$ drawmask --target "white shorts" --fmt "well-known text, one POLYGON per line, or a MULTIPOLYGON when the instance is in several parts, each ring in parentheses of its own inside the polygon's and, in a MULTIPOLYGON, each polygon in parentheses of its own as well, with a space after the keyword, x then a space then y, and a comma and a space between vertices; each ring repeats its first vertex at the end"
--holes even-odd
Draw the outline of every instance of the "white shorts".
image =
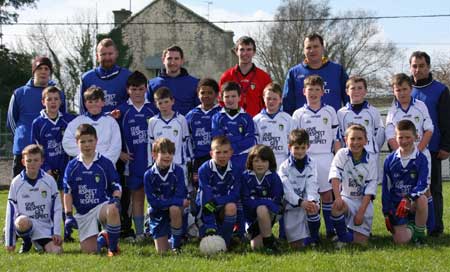
POLYGON ((78 225, 79 240, 81 242, 92 236, 97 235, 100 231, 98 227, 98 224, 104 222, 100 222, 100 212, 103 206, 107 205, 108 201, 105 202, 98 205, 92 209, 87 213, 83 215, 77 214, 74 215, 78 225))
POLYGON ((283 218, 284 218, 286 238, 288 242, 292 242, 304 239, 310 236, 309 230, 307 222, 307 213, 303 208, 299 207, 288 209, 284 212, 283 218))
POLYGON ((331 165, 333 158, 333 154, 331 153, 328 154, 322 153, 318 154, 307 154, 316 162, 317 170, 317 176, 319 187, 319 193, 326 192, 332 190, 332 186, 328 179, 329 177, 329 173, 331 165))
POLYGON ((368 237, 370 236, 373 219, 374 212, 372 200, 369 204, 366 210, 362 224, 357 227, 354 223, 354 217, 359 209, 362 203, 362 199, 354 199, 342 196, 343 201, 347 204, 348 210, 347 214, 345 215, 347 227, 352 230, 360 233, 368 237))

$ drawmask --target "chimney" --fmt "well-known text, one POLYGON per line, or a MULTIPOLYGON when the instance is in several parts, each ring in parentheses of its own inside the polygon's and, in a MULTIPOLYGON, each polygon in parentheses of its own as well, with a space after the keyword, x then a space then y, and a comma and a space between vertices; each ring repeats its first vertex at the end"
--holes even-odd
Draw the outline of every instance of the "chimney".
POLYGON ((116 27, 120 25, 120 24, 131 16, 132 12, 128 10, 124 9, 120 9, 122 10, 117 10, 113 11, 114 17, 114 26, 116 27))

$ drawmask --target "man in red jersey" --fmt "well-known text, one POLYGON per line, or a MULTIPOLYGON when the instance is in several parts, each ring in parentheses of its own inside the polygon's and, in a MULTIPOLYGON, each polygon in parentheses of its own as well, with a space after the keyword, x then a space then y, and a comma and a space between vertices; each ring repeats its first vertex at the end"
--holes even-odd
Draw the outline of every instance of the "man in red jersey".
MULTIPOLYGON (((243 36, 238 39, 235 45, 235 53, 238 58, 238 64, 224 72, 221 77, 219 83, 220 86, 226 82, 233 81, 239 84, 242 91, 239 106, 243 108, 252 117, 256 115, 264 108, 263 95, 263 88, 272 81, 268 73, 258 68, 252 61, 253 58, 256 52, 256 46, 255 42, 251 37, 243 36)), ((220 103, 223 107, 223 103, 221 100, 220 103)))

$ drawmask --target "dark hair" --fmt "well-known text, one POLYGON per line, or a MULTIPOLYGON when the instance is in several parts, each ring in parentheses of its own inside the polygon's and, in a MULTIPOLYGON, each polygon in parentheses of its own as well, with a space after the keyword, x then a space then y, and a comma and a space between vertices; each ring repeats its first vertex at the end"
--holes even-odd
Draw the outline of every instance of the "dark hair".
POLYGON ((94 86, 89 87, 83 94, 84 100, 86 101, 91 100, 95 100, 99 99, 103 101, 105 100, 105 95, 103 90, 99 87, 92 85, 94 86))
POLYGON ((237 91, 239 96, 241 95, 241 89, 239 84, 233 81, 227 81, 229 82, 225 82, 221 87, 221 91, 222 99, 225 92, 232 91, 237 91))
POLYGON ((48 86, 50 87, 46 87, 42 92, 42 99, 44 100, 49 93, 57 93, 61 99, 61 92, 57 87, 53 86, 48 86))
POLYGON ((175 152, 175 144, 167 138, 163 138, 158 138, 152 145, 152 153, 156 154, 157 153, 165 153, 174 154, 175 152))
POLYGON ((411 89, 412 87, 412 82, 410 77, 404 73, 398 73, 393 76, 391 80, 391 85, 392 87, 395 85, 399 86, 403 84, 403 83, 407 83, 411 89))
POLYGON ((136 70, 129 76, 126 83, 126 87, 129 88, 130 86, 134 86, 137 87, 143 85, 147 85, 147 80, 146 76, 142 73, 136 70))
POLYGON ((306 77, 304 81, 304 88, 308 87, 306 86, 320 85, 320 86, 323 90, 324 86, 324 82, 322 78, 318 75, 311 75, 307 77, 306 77))
POLYGON ((399 121, 396 126, 396 130, 401 131, 411 131, 415 137, 416 135, 417 137, 417 131, 415 126, 413 122, 409 120, 405 119, 399 121))
POLYGON ((197 93, 200 91, 201 87, 206 86, 211 87, 215 93, 217 95, 219 92, 219 88, 218 84, 215 79, 209 78, 204 78, 200 80, 197 87, 197 93))
POLYGON ((22 150, 22 157, 25 157, 26 155, 35 154, 40 154, 42 159, 44 156, 44 150, 42 146, 37 144, 31 144, 27 146, 22 150))
POLYGON ((179 52, 181 59, 185 58, 184 57, 184 54, 182 49, 180 49, 182 48, 176 45, 173 45, 163 50, 162 57, 164 59, 166 55, 169 51, 178 52, 179 52))
POLYGON ((359 131, 363 132, 364 135, 367 140, 367 132, 365 127, 359 124, 354 124, 350 126, 345 130, 345 137, 347 137, 350 132, 353 131, 359 131))
POLYGON ((237 51, 239 46, 239 45, 243 44, 248 45, 252 45, 255 52, 256 50, 256 44, 253 38, 252 38, 248 36, 242 36, 236 41, 235 46, 235 51, 237 51))
POLYGON ((360 76, 354 75, 355 76, 350 76, 346 83, 346 89, 348 89, 349 88, 351 84, 353 84, 357 83, 362 82, 366 90, 367 90, 367 82, 364 78, 360 76))
POLYGON ((276 161, 275 156, 271 148, 265 145, 260 144, 256 144, 258 145, 253 146, 249 152, 248 157, 246 163, 246 168, 250 170, 254 170, 253 167, 253 160, 257 157, 264 161, 268 161, 269 163, 269 170, 273 172, 277 171, 277 165, 276 161))
POLYGON ((305 42, 307 38, 309 40, 311 41, 312 40, 318 39, 321 45, 324 46, 324 41, 322 36, 317 33, 313 33, 308 35, 307 35, 304 40, 305 42))
POLYGON ((430 66, 431 60, 430 61, 430 57, 426 52, 420 51, 414 51, 411 55, 409 59, 409 64, 411 64, 412 60, 412 58, 424 58, 428 66, 430 66))
POLYGON ((223 135, 215 137, 214 137, 211 143, 211 150, 212 150, 218 146, 229 145, 231 149, 231 143, 227 137, 223 135))
POLYGON ((290 146, 295 145, 295 144, 300 145, 304 144, 309 145, 309 135, 307 131, 305 129, 301 128, 299 129, 295 129, 290 132, 289 137, 289 144, 290 146))
POLYGON ((281 85, 277 83, 272 82, 268 84, 267 84, 263 91, 263 96, 266 92, 270 91, 276 93, 281 97, 283 92, 281 85))
POLYGON ((94 136, 97 140, 97 135, 96 130, 92 125, 88 124, 82 124, 77 127, 75 135, 76 140, 78 140, 82 137, 80 136, 89 135, 94 136))
POLYGON ((160 87, 155 91, 153 95, 155 101, 156 100, 165 99, 167 98, 174 99, 172 93, 169 88, 165 87, 160 87))

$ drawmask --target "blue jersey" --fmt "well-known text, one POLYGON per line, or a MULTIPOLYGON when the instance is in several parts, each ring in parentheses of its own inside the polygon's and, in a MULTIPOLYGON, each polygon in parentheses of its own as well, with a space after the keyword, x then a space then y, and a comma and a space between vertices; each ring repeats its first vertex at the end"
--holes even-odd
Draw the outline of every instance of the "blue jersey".
POLYGON ((145 171, 148 166, 148 159, 150 155, 147 150, 148 140, 148 136, 147 132, 148 128, 148 122, 151 117, 154 116, 154 112, 150 103, 146 102, 140 109, 136 108, 129 99, 127 103, 122 104, 118 109, 120 110, 120 117, 118 121, 121 130, 122 142, 124 146, 123 150, 128 153, 131 153, 133 160, 129 160, 126 165, 125 175, 132 176, 143 177, 145 171))
POLYGON ((171 206, 183 206, 184 199, 187 199, 187 188, 185 184, 183 169, 179 166, 172 163, 164 176, 161 175, 159 170, 155 163, 152 167, 147 170, 144 175, 144 189, 150 208, 150 212, 157 212, 160 210, 167 210, 171 206))
POLYGON ((297 109, 306 104, 306 99, 303 93, 304 85, 304 79, 311 75, 319 75, 324 81, 324 91, 325 93, 322 99, 324 103, 333 107, 337 112, 342 106, 342 105, 349 101, 346 91, 345 85, 348 78, 348 76, 341 65, 330 61, 327 61, 323 66, 318 69, 312 69, 306 63, 301 63, 291 68, 288 72, 283 91, 283 111, 292 114, 297 109))
POLYGON ((220 105, 215 105, 214 107, 207 111, 204 110, 199 106, 193 109, 186 115, 186 119, 188 124, 189 131, 191 135, 191 139, 193 148, 193 152, 194 158, 198 158, 203 157, 209 155, 211 148, 211 136, 212 116, 221 110, 220 105))
POLYGON ((128 69, 114 65, 114 67, 109 70, 104 69, 101 67, 97 67, 88 71, 82 75, 81 81, 81 87, 79 95, 79 101, 80 115, 86 111, 83 94, 89 87, 94 86, 100 87, 105 92, 105 105, 102 109, 103 112, 110 112, 126 101, 128 97, 126 89, 126 83, 131 73, 128 69))
POLYGON ((69 156, 64 151, 62 145, 63 134, 69 122, 76 117, 72 115, 59 113, 57 119, 53 120, 49 118, 45 110, 42 110, 39 117, 34 120, 32 125, 31 142, 41 145, 43 147, 45 156, 42 167, 46 172, 50 170, 58 170, 60 174, 61 180, 66 166, 68 162, 69 156))
MULTIPOLYGON (((8 110, 7 125, 11 131, 14 137, 13 148, 13 155, 21 155, 22 150, 28 145, 31 144, 31 132, 33 120, 39 116, 40 112, 44 107, 42 104, 42 92, 45 87, 40 87, 34 86, 33 79, 30 79, 26 84, 26 85, 16 89, 11 97, 8 110)), ((62 103, 59 110, 64 113, 66 112, 64 92, 60 91, 62 103)), ((52 81, 50 81, 47 86, 53 86, 56 84, 52 81)))
POLYGON ((247 154, 251 148, 256 144, 255 132, 255 128, 253 120, 251 116, 246 113, 242 108, 239 113, 231 117, 226 111, 224 107, 223 109, 212 117, 212 138, 223 135, 227 137, 230 141, 233 149, 233 156, 237 156, 241 154, 247 154))
POLYGON ((424 194, 428 187, 428 161, 424 154, 420 152, 416 148, 411 154, 406 157, 401 157, 399 149, 393 153, 389 154, 384 163, 384 173, 382 187, 382 205, 383 213, 395 212, 396 207, 403 197, 407 197, 415 199, 424 194))
POLYGON ((280 178, 276 172, 267 171, 264 176, 260 181, 252 170, 248 170, 243 173, 241 181, 242 191, 242 198, 243 204, 245 209, 256 211, 256 208, 261 205, 265 205, 271 212, 276 213, 280 212, 283 196, 283 186, 280 178))
POLYGON ((114 166, 110 160, 96 152, 93 162, 88 166, 82 161, 81 154, 69 162, 65 171, 64 178, 64 194, 72 194, 73 206, 75 207, 78 214, 85 214, 98 205, 110 199, 114 191, 121 191, 120 183, 120 179, 114 166))
POLYGON ((196 92, 199 79, 189 75, 186 69, 181 68, 181 73, 175 77, 171 77, 167 75, 165 69, 162 69, 158 77, 149 80, 148 84, 147 99, 153 103, 154 101, 153 95, 156 90, 161 87, 165 87, 169 88, 175 100, 175 103, 173 107, 173 110, 182 114, 182 115, 186 115, 189 111, 195 108, 200 102, 197 96, 197 92, 196 92))
POLYGON ((232 166, 231 161, 229 161, 226 170, 222 173, 218 170, 216 165, 213 160, 209 160, 202 165, 198 170, 199 182, 199 187, 197 197, 197 204, 201 207, 207 202, 214 201, 217 206, 222 206, 228 203, 235 203, 239 201, 240 197, 240 190, 242 170, 240 168, 232 166))

